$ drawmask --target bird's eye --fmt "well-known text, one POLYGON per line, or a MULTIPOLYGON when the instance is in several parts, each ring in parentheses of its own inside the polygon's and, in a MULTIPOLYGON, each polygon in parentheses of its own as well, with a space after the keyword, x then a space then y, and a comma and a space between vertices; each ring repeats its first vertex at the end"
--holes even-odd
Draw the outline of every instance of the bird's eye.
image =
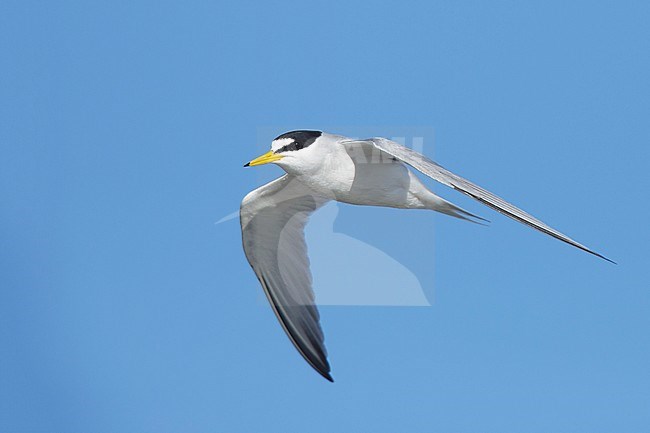
POLYGON ((295 141, 294 141, 290 143, 284 146, 283 146, 276 151, 276 153, 280 153, 290 151, 294 151, 299 150, 303 148, 302 144, 295 141))

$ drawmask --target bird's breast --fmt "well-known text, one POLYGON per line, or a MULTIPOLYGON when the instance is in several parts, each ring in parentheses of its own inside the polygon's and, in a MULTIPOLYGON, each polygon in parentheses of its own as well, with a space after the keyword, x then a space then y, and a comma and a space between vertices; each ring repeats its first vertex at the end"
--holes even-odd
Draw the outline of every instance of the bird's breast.
POLYGON ((409 193, 410 180, 409 171, 403 163, 394 160, 380 161, 361 161, 355 160, 346 154, 344 158, 340 156, 323 162, 322 169, 315 175, 305 180, 313 190, 323 195, 339 201, 352 204, 397 207, 411 207, 409 193))

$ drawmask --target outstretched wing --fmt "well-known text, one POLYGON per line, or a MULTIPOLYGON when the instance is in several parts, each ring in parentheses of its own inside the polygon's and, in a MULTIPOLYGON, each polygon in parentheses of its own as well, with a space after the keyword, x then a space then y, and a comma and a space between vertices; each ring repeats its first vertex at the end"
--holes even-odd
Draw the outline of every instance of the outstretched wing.
POLYGON ((310 215, 329 200, 314 194, 293 176, 285 175, 249 193, 242 202, 240 211, 243 245, 246 257, 258 278, 277 317, 292 343, 308 363, 325 378, 332 381, 323 334, 319 322, 319 313, 315 305, 312 281, 304 236, 304 228, 310 215))
POLYGON ((455 189, 507 216, 560 240, 596 256, 613 263, 613 261, 577 242, 494 194, 467 180, 449 171, 420 153, 385 138, 373 138, 365 140, 353 140, 343 143, 350 144, 356 142, 368 144, 400 160, 426 175, 439 182, 455 189))

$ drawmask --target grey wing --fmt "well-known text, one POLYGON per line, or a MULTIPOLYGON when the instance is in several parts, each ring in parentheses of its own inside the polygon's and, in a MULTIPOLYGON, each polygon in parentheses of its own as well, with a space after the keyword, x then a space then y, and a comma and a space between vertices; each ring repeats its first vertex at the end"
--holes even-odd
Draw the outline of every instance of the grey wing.
POLYGON ((310 215, 329 199, 312 194, 310 190, 292 176, 286 175, 249 193, 242 202, 240 213, 243 245, 246 256, 261 284, 273 310, 292 343, 308 363, 327 380, 332 381, 323 334, 319 322, 319 313, 315 305, 312 281, 304 236, 304 228, 310 215))
MULTIPOLYGON (((463 193, 505 215, 560 240, 596 256, 613 263, 613 261, 577 242, 496 195, 465 179, 451 172, 423 155, 396 142, 383 138, 373 138, 357 142, 370 144, 376 148, 400 160, 426 175, 441 183, 451 187, 463 193)), ((346 143, 350 144, 358 141, 354 140, 346 143)))

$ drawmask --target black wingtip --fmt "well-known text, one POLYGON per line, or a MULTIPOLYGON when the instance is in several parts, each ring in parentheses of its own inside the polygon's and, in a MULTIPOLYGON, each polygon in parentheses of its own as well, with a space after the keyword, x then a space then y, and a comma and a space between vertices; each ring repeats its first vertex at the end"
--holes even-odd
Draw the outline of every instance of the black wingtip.
POLYGON ((590 251, 591 253, 600 258, 615 265, 619 264, 618 263, 598 253, 590 251))
POLYGON ((242 167, 249 167, 250 166, 250 162, 248 163, 247 163, 242 167))
POLYGON ((312 366, 317 373, 330 382, 334 383, 334 380, 331 375, 329 371, 329 365, 326 366, 326 368, 321 369, 313 365, 312 366))
POLYGON ((611 263, 615 265, 619 264, 618 263, 606 257, 601 254, 594 251, 582 245, 578 244, 578 245, 573 244, 569 244, 575 246, 580 249, 599 258, 611 263))

